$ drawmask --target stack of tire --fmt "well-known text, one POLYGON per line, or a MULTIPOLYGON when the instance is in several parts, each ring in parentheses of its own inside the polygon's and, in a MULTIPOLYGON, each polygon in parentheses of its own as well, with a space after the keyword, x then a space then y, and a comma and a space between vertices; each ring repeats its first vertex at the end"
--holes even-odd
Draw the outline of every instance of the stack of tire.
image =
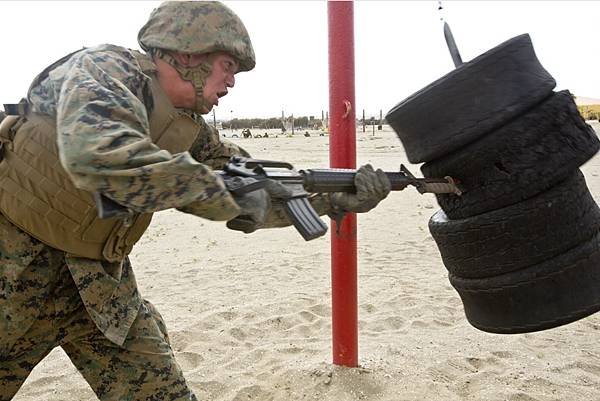
POLYGON ((600 310, 600 210, 591 195, 579 167, 596 154, 600 147, 598 136, 579 114, 572 95, 567 91, 554 92, 555 81, 537 60, 529 35, 523 34, 505 42, 456 69, 398 104, 387 114, 386 119, 402 141, 410 163, 424 163, 420 168, 425 177, 451 177, 458 180, 462 195, 436 194, 441 209, 430 218, 429 227, 449 274, 449 281, 461 297, 468 321, 476 328, 493 333, 520 333, 547 329, 575 321, 600 310))

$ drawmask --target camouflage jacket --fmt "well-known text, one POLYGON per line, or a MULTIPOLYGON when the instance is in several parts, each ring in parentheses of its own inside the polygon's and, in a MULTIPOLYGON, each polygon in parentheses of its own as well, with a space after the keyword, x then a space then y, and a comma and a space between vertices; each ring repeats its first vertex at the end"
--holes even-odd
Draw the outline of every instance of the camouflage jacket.
MULTIPOLYGON (((112 45, 104 45, 77 52, 62 64, 51 70, 46 78, 34 83, 29 91, 28 100, 32 111, 56 117, 58 141, 62 164, 69 173, 75 185, 90 192, 110 190, 117 200, 137 212, 149 212, 173 207, 203 217, 224 220, 234 217, 238 211, 232 199, 233 209, 228 211, 207 209, 205 199, 214 197, 232 198, 211 169, 220 167, 233 154, 248 154, 235 145, 220 140, 218 132, 207 125, 200 116, 193 116, 201 126, 201 134, 188 153, 172 154, 159 148, 150 141, 148 116, 152 106, 152 95, 149 91, 149 77, 143 73, 130 50, 112 45)), ((129 260, 112 263, 63 255, 83 302, 91 318, 108 339, 118 344, 122 344, 141 304, 141 299, 129 260)), ((22 258, 32 252, 27 244, 34 243, 44 246, 33 239, 16 239, 11 237, 27 238, 25 234, 2 218, 0 229, 0 258, 13 261, 0 271, 0 305, 6 313, 22 314, 16 321, 22 329, 11 323, 11 316, 2 315, 0 325, 5 334, 16 335, 35 319, 35 310, 26 306, 34 304, 39 291, 23 292, 23 286, 17 285, 25 275, 30 283, 32 271, 39 277, 32 279, 52 286, 53 277, 41 277, 52 274, 53 269, 31 269, 32 258, 22 258)))
MULTIPOLYGON (((149 115, 153 106, 149 77, 144 73, 130 50, 112 45, 104 45, 78 51, 65 62, 50 71, 47 77, 29 89, 28 100, 33 111, 55 117, 57 126, 57 140, 62 164, 69 174, 76 187, 92 192, 109 193, 111 198, 137 212, 143 213, 187 205, 197 200, 203 202, 220 197, 223 201, 218 208, 203 212, 202 217, 226 220, 234 217, 239 211, 220 178, 210 170, 207 165, 196 161, 189 152, 173 154, 161 149, 152 142, 149 133, 149 115)), ((207 135, 215 135, 200 116, 193 114, 194 119, 202 124, 207 135)), ((212 144, 220 147, 220 140, 212 144)))

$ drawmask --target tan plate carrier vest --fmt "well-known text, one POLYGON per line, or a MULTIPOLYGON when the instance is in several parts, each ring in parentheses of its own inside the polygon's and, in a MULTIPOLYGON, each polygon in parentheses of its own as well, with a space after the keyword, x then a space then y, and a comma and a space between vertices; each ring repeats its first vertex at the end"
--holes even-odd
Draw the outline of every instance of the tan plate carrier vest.
MULTIPOLYGON (((91 193, 76 188, 59 161, 55 119, 46 115, 28 112, 25 116, 7 116, 0 125, 0 141, 3 160, 0 164, 0 212, 15 225, 44 243, 73 255, 99 260, 118 261, 126 257, 149 225, 152 217, 152 213, 138 214, 128 219, 98 219, 95 203, 91 193)), ((174 154, 189 150, 199 134, 200 125, 188 115, 175 109, 157 81, 155 64, 147 56, 134 52, 135 56, 143 71, 151 77, 154 108, 150 116, 150 132, 153 142, 158 146, 174 154)))

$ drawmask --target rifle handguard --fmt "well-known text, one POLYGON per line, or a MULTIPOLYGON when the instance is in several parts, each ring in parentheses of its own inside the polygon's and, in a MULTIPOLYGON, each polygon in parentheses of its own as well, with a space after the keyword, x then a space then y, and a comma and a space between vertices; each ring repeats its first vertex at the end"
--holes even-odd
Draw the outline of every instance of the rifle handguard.
MULTIPOLYGON (((356 192, 354 181, 357 170, 351 169, 331 168, 333 169, 312 169, 300 170, 299 174, 303 176, 304 180, 303 184, 306 191, 310 193, 324 193, 341 192, 352 193, 356 192)), ((437 194, 446 193, 451 193, 459 196, 461 192, 456 183, 451 177, 437 178, 417 178, 402 164, 399 172, 385 172, 386 175, 390 182, 392 191, 397 191, 405 189, 408 185, 412 185, 421 193, 433 193, 437 194)))

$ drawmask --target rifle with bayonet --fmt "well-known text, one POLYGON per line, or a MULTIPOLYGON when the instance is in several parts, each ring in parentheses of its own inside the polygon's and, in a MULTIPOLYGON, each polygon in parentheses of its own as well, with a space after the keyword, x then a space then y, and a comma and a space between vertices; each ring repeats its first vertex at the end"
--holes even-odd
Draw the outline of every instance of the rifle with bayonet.
MULTIPOLYGON (((328 168, 297 170, 289 163, 280 161, 262 160, 232 156, 223 169, 217 172, 223 179, 228 190, 235 195, 240 195, 263 188, 269 180, 278 181, 289 189, 291 194, 285 201, 285 210, 292 223, 305 240, 312 240, 325 234, 328 226, 321 219, 308 200, 309 194, 322 193, 347 192, 356 192, 354 181, 356 170, 350 169, 328 168), (250 184, 239 184, 240 180, 234 180, 233 177, 250 177, 254 179, 250 184)), ((443 193, 462 194, 456 183, 451 177, 437 178, 417 178, 402 164, 399 172, 385 172, 391 184, 391 191, 400 191, 410 185, 415 187, 418 192, 439 194, 443 193)), ((131 212, 123 206, 100 194, 94 194, 100 218, 108 218, 129 216, 131 212)))

